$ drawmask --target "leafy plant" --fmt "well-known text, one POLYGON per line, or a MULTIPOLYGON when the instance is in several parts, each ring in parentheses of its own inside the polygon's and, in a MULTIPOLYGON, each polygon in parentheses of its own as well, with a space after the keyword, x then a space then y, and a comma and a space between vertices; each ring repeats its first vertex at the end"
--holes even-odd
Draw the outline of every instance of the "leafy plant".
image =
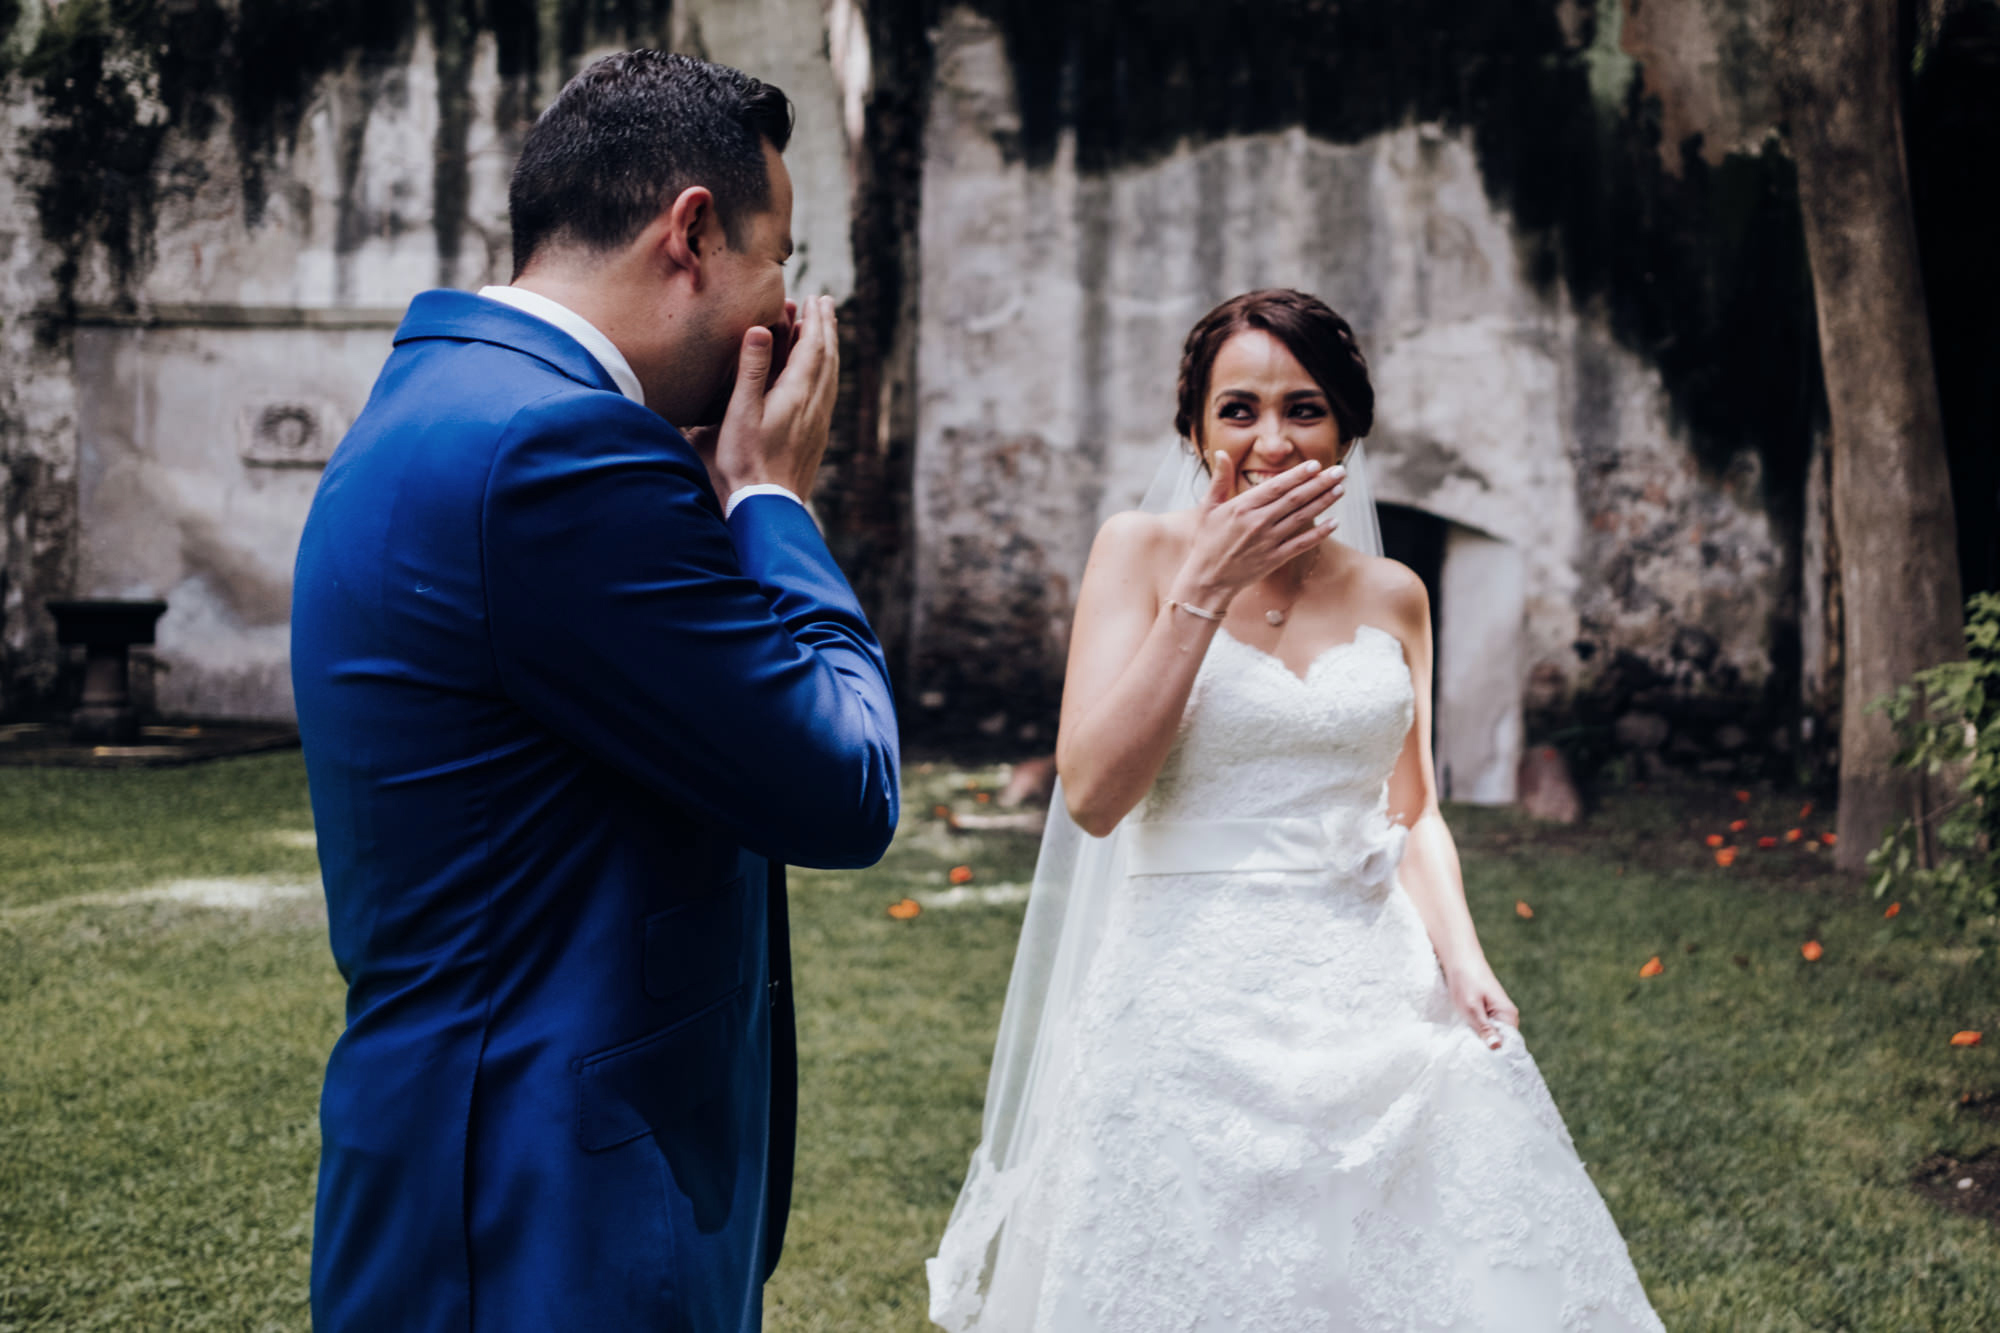
POLYGON ((1890 832, 1868 858, 1875 897, 1897 889, 1902 896, 1935 907, 1956 933, 1990 944, 2000 912, 2000 594, 1980 593, 1968 600, 1965 633, 1968 658, 1931 667, 1873 706, 1890 716, 1904 745, 1898 765, 1927 776, 1940 800, 1925 828, 1914 817, 1890 832), (1930 856, 1924 855, 1927 834, 1930 856))

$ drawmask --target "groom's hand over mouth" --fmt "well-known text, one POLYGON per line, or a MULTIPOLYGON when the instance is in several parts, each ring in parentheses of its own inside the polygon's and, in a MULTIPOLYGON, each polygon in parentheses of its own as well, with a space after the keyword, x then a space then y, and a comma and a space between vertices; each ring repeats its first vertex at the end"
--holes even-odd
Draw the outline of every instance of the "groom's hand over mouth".
POLYGON ((766 379, 767 384, 776 382, 781 377, 792 350, 796 346, 801 330, 798 305, 796 301, 788 299, 785 303, 783 318, 778 322, 768 326, 774 338, 773 357, 766 379))
POLYGON ((690 433, 690 438, 707 465, 720 498, 748 485, 777 484, 808 497, 825 448, 838 382, 837 326, 832 297, 809 298, 798 309, 797 318, 775 327, 756 326, 745 332, 739 352, 736 377, 722 423, 713 429, 690 433))

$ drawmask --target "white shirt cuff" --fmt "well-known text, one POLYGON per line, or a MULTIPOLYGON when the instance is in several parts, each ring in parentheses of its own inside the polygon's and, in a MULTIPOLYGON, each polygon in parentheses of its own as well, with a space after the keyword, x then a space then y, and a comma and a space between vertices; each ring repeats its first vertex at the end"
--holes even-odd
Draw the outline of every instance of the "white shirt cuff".
POLYGON ((733 490, 727 498, 724 507, 725 522, 732 516, 738 505, 747 498, 762 495, 780 496, 802 505, 803 502, 797 494, 787 487, 772 483, 745 486, 733 490))

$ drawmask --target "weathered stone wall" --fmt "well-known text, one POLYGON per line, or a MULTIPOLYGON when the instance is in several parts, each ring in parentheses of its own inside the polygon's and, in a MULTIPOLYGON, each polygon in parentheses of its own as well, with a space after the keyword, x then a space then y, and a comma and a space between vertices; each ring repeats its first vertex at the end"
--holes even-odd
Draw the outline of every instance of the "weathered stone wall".
MULTIPOLYGON (((1047 154, 1024 151, 1023 73, 1004 26, 961 7, 940 27, 925 168, 913 676, 921 714, 1026 741, 1047 737, 1076 585, 1094 531, 1108 514, 1135 504, 1172 433, 1172 395, 1181 339, 1198 316, 1228 295, 1262 285, 1295 286, 1321 295, 1351 319, 1373 366, 1380 397, 1370 450, 1379 498, 1449 520, 1441 630, 1440 757, 1462 794, 1511 799, 1514 765, 1531 722, 1547 733, 1600 682, 1612 692, 1603 726, 1639 707, 1625 731, 1660 746, 1696 712, 1735 717, 1758 710, 1786 635, 1797 636, 1795 536, 1755 442, 1697 441, 1660 367, 1620 337, 1601 288, 1582 294, 1494 186, 1473 131, 1443 119, 1390 126, 1343 141, 1292 130, 1181 136, 1164 150, 1121 157, 1116 142, 1086 147, 1087 123, 1058 124, 1047 154)), ((1680 739, 1705 752, 1713 748, 1712 719, 1680 739)), ((1631 75, 1630 63, 1599 75, 1610 89, 1631 75)), ((1812 403, 1802 400, 1793 431, 1809 431, 1812 403)))
POLYGON ((408 298, 425 288, 506 281, 512 267, 504 196, 519 137, 544 99, 600 47, 667 44, 755 70, 781 84, 798 104, 794 286, 846 298, 854 280, 848 228, 850 166, 837 86, 824 56, 817 0, 629 4, 615 23, 590 4, 490 8, 487 27, 466 7, 326 2, 325 48, 296 52, 263 26, 276 0, 162 8, 158 30, 100 31, 32 1, 14 39, 0 143, 0 469, 0 711, 49 704, 61 660, 40 603, 52 596, 163 596, 170 606, 158 629, 156 701, 178 716, 285 717, 291 713, 287 624, 292 558, 321 463, 363 404, 408 298), (189 63, 290 59, 295 84, 281 90, 189 63), (64 153, 79 146, 114 155, 138 180, 77 167, 64 153))
POLYGON ((416 290, 506 277, 505 178, 523 127, 563 78, 600 47, 667 43, 772 77, 798 102, 795 283, 846 301, 845 395, 816 508, 894 651, 913 737, 1049 743, 1077 580, 1098 523, 1136 499, 1170 435, 1172 379, 1184 330, 1215 301, 1257 284, 1318 291, 1355 322, 1381 394, 1373 452, 1380 498, 1431 515, 1441 534, 1439 756, 1459 796, 1506 800, 1522 745, 1552 735, 1589 763, 1618 748, 1719 764, 1772 751, 1835 699, 1837 635, 1810 301, 1788 164, 1774 145, 1761 42, 1765 3, 1417 0, 1390 5, 1133 7, 1106 0, 682 0, 184 0, 114 32, 90 0, 0 0, 0 80, 0 711, 31 709, 53 689, 58 660, 40 604, 49 595, 165 595, 158 698, 177 713, 284 716, 290 561, 319 456, 358 410, 402 307, 416 290))
POLYGON ((394 59, 355 60, 327 75, 310 95, 297 124, 250 178, 235 166, 239 140, 226 111, 208 135, 173 134, 162 147, 165 174, 189 179, 191 188, 160 199, 144 268, 125 280, 107 265, 84 269, 69 318, 58 318, 79 400, 76 418, 77 596, 162 596, 170 607, 158 628, 156 699, 163 711, 180 716, 283 717, 291 714, 287 627, 292 557, 322 462, 365 400, 407 296, 434 284, 473 285, 507 269, 504 191, 512 154, 493 117, 499 88, 491 44, 471 61, 459 182, 449 216, 440 217, 437 162, 448 119, 434 34, 420 27, 394 59), (253 208, 251 188, 267 193, 253 208))

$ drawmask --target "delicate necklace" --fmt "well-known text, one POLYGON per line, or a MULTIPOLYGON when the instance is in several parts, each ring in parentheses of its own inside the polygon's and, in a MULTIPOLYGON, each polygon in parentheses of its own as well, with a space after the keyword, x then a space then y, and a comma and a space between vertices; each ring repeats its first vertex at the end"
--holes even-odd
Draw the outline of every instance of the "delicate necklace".
POLYGON ((1283 607, 1266 610, 1263 615, 1267 623, 1274 627, 1281 627, 1286 623, 1290 611, 1303 592, 1304 586, 1316 568, 1321 549, 1316 547, 1299 581, 1298 587, 1283 607))

